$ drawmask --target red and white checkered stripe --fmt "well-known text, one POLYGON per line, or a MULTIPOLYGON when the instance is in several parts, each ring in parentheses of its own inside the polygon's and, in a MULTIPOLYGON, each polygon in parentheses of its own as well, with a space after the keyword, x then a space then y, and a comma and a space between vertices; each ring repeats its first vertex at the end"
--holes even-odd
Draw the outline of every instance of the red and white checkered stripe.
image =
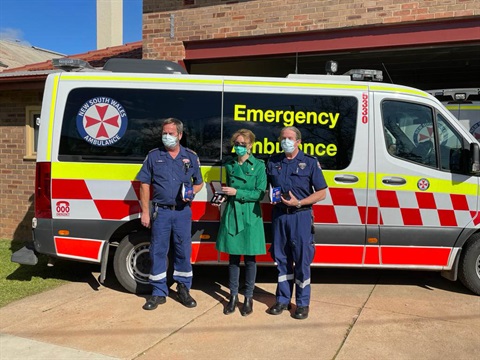
POLYGON ((362 189, 340 188, 328 188, 326 199, 314 206, 315 219, 316 223, 363 225, 361 224, 376 224, 398 226, 428 226, 435 227, 446 226, 455 227, 459 226, 463 227, 467 225, 473 227, 480 222, 480 218, 477 214, 477 197, 460 194, 383 190, 369 191, 368 204, 366 202, 366 192, 362 189))
MULTIPOLYGON (((327 191, 326 199, 314 206, 315 222, 329 224, 360 225, 423 226, 438 227, 442 226, 457 227, 474 227, 480 223, 480 216, 477 211, 477 197, 457 194, 385 190, 369 190, 367 204, 367 192, 363 189, 330 187, 327 191)), ((138 218, 141 212, 139 200, 139 182, 135 181, 75 180, 55 179, 52 182, 52 205, 54 218, 91 219, 126 220, 138 218), (68 211, 56 211, 58 202, 67 201, 69 205, 68 211)), ((220 213, 217 208, 210 206, 205 199, 206 193, 192 203, 193 220, 200 220, 218 221, 220 213)), ((270 206, 263 204, 265 221, 270 221, 270 206)))

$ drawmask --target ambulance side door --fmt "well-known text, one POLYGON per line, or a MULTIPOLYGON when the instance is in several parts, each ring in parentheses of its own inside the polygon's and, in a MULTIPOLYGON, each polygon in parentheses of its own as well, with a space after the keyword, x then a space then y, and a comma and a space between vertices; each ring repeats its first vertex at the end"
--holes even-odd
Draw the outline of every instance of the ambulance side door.
POLYGON ((448 265, 457 249, 453 249, 455 242, 465 227, 472 223, 472 217, 477 211, 478 178, 468 174, 468 168, 465 164, 465 155, 469 150, 469 142, 464 129, 445 112, 436 108, 436 103, 425 97, 403 94, 392 94, 381 92, 375 92, 375 137, 376 141, 375 162, 376 169, 375 173, 376 195, 379 211, 380 265, 391 267, 441 268, 448 265))

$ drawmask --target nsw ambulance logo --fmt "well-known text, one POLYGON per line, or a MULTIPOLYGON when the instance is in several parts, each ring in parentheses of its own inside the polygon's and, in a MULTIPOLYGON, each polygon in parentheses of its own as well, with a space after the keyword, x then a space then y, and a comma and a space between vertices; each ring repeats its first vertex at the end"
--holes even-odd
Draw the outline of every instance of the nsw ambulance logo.
POLYGON ((478 122, 472 126, 469 131, 477 140, 480 140, 480 122, 478 122))
POLYGON ((128 123, 126 112, 122 105, 114 99, 106 97, 95 97, 84 103, 77 114, 77 129, 84 140, 95 146, 111 146, 120 140, 125 133, 128 123))
MULTIPOLYGON (((434 143, 434 129, 432 125, 421 124, 417 127, 413 135, 413 139, 416 146, 420 143, 427 141, 434 143)), ((440 140, 440 144, 443 145, 448 141, 448 131, 446 127, 442 124, 438 124, 439 134, 440 140)))

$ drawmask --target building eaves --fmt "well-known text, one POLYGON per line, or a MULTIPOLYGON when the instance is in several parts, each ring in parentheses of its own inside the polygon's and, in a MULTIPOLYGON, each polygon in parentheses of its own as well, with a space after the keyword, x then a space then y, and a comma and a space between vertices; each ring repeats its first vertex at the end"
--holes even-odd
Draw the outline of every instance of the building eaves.
MULTIPOLYGON (((110 47, 103 49, 91 51, 84 53, 68 56, 64 56, 73 59, 81 59, 87 61, 92 67, 103 67, 106 61, 112 58, 125 58, 142 59, 142 41, 138 41, 118 46, 110 47)), ((36 63, 23 66, 2 71, 3 73, 29 71, 53 70, 54 68, 51 60, 36 63)))

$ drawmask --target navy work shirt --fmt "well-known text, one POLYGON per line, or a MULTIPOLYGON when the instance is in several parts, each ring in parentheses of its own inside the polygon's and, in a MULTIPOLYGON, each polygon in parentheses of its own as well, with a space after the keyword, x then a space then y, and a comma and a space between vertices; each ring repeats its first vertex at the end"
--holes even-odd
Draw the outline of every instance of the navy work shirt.
POLYGON ((327 188, 326 182, 318 160, 314 157, 306 154, 300 150, 295 158, 290 160, 286 158, 285 153, 282 153, 271 156, 267 164, 267 173, 270 184, 274 187, 281 187, 281 194, 287 194, 290 190, 297 199, 301 200, 307 197, 314 192, 327 188))
POLYGON ((186 204, 182 199, 181 191, 183 183, 185 186, 200 185, 203 181, 200 169, 200 163, 197 154, 193 151, 180 145, 180 152, 174 160, 165 148, 158 148, 150 151, 143 163, 142 167, 137 176, 137 180, 143 183, 150 184, 153 188, 153 202, 165 205, 175 205, 180 206, 186 204))

